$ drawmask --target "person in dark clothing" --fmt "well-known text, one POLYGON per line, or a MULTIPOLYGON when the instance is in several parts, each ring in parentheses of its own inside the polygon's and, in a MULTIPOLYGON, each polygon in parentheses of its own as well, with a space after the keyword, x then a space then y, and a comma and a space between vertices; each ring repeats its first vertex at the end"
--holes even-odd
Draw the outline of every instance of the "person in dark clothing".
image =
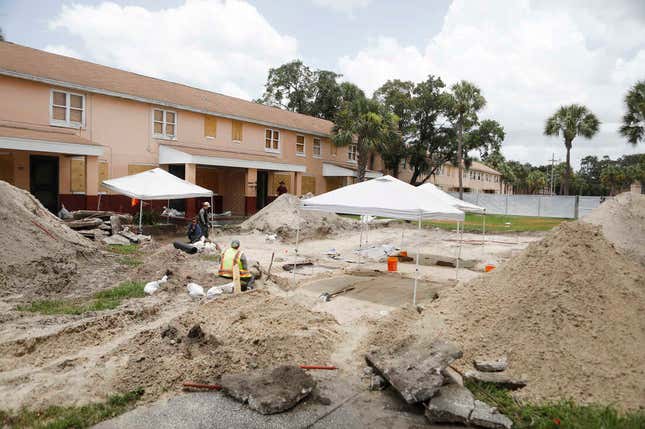
POLYGON ((198 218, 198 222, 200 227, 202 231, 202 235, 207 238, 209 237, 209 227, 208 229, 209 221, 209 214, 208 212, 211 206, 209 202, 204 202, 202 207, 199 211, 198 218))
POLYGON ((188 228, 187 235, 190 242, 190 243, 194 243, 200 240, 203 234, 200 226, 197 221, 197 218, 193 218, 192 222, 191 223, 188 228))
POLYGON ((279 183, 279 187, 277 189, 277 195, 279 196, 283 194, 288 192, 288 190, 286 186, 284 181, 282 181, 279 183))

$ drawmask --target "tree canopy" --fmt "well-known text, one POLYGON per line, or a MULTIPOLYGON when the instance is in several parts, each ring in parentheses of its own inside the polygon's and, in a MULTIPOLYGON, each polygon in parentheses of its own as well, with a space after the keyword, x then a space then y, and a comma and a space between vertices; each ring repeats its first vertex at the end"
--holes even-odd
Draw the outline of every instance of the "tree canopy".
POLYGON ((637 82, 629 91, 625 97, 625 103, 627 111, 623 118, 623 124, 620 129, 620 133, 633 145, 636 145, 640 142, 645 142, 645 80, 637 82))

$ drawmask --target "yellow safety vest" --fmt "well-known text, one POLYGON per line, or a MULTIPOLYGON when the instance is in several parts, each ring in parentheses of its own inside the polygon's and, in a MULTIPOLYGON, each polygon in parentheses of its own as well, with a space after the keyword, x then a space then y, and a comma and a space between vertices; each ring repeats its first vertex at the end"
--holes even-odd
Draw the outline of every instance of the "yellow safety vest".
POLYGON ((236 262, 239 266, 240 272, 240 278, 250 278, 251 274, 247 270, 243 269, 243 265, 241 259, 242 251, 237 249, 231 248, 227 248, 221 255, 221 260, 219 272, 219 276, 230 278, 234 277, 233 276, 233 267, 236 262))

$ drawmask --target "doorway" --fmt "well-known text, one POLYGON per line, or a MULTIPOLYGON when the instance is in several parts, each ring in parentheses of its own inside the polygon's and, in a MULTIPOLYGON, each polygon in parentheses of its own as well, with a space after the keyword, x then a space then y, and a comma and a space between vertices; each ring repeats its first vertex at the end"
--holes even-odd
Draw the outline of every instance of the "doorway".
POLYGON ((268 171, 257 171, 256 198, 256 209, 260 210, 266 206, 268 201, 268 171))
MULTIPOLYGON (((168 172, 173 175, 181 179, 185 179, 185 164, 169 164, 168 167, 168 172)), ((186 213, 186 199, 174 199, 169 201, 169 208, 171 208, 186 213)))
POLYGON ((30 155, 30 191, 51 213, 57 213, 58 207, 59 171, 59 158, 54 156, 30 155))

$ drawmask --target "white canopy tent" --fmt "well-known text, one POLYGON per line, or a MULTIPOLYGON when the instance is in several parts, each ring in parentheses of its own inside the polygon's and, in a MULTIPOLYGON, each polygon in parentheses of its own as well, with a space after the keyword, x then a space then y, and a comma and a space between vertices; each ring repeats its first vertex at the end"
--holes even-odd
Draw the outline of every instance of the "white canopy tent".
MULTIPOLYGON (((464 221, 464 212, 444 202, 428 199, 426 194, 416 187, 390 176, 384 176, 370 180, 350 185, 301 201, 301 209, 329 212, 362 215, 370 215, 417 221, 420 230, 422 220, 433 219, 464 221)), ((419 251, 417 247, 416 262, 416 270, 414 284, 413 303, 416 303, 416 293, 419 270, 419 251)), ((296 257, 298 252, 298 244, 299 236, 297 232, 296 245, 296 257)))
MULTIPOLYGON (((485 242, 486 214, 486 209, 484 208, 457 198, 445 192, 433 184, 427 183, 418 187, 428 194, 428 198, 450 204, 454 207, 465 212, 482 214, 482 246, 485 242)), ((463 227, 461 232, 463 235, 463 227)))
POLYGON ((212 191, 181 179, 162 169, 158 168, 154 168, 137 174, 102 181, 102 186, 114 192, 140 200, 139 229, 141 232, 142 220, 142 205, 144 200, 166 200, 184 198, 211 197, 211 207, 214 193, 212 191))

